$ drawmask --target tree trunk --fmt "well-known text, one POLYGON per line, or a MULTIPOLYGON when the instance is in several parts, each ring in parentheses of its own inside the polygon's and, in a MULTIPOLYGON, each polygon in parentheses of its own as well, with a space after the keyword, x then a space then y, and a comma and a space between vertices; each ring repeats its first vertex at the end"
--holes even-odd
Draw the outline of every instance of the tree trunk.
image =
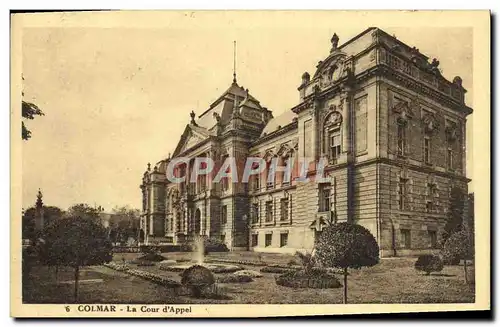
POLYGON ((74 272, 75 283, 74 288, 74 298, 76 304, 78 300, 78 289, 79 271, 79 266, 76 266, 74 272))
POLYGON ((58 279, 59 266, 56 265, 55 270, 55 277, 57 283, 58 279))
POLYGON ((465 258, 464 261, 464 271, 465 283, 468 284, 467 264, 467 260, 465 258))
POLYGON ((346 304, 347 304, 347 268, 344 268, 344 284, 343 291, 344 289, 343 296, 343 303, 346 304))

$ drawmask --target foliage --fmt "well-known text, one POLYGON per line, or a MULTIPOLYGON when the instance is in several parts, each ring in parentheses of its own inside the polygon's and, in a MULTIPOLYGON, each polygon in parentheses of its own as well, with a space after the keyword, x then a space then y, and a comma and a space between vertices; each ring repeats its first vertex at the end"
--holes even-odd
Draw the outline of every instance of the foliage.
POLYGON ((310 272, 315 266, 316 264, 316 260, 314 256, 310 253, 308 252, 304 253, 297 251, 295 255, 300 261, 303 269, 306 274, 310 272))
POLYGON ((456 232, 449 237, 445 244, 443 249, 442 254, 446 261, 450 258, 459 258, 460 260, 464 260, 464 278, 466 283, 468 282, 467 271, 467 261, 465 260, 470 260, 474 258, 474 249, 472 246, 471 240, 469 236, 469 232, 464 229, 456 232))
POLYGON ((313 269, 306 273, 304 270, 295 271, 291 271, 276 277, 275 280, 277 285, 295 288, 314 288, 318 289, 331 288, 338 288, 342 286, 338 280, 333 274, 329 274, 326 270, 320 269, 313 269))
POLYGON ((253 278, 247 275, 239 275, 231 274, 227 274, 225 275, 220 276, 217 278, 217 282, 222 283, 245 283, 253 281, 253 278))
POLYGON ((347 269, 350 268, 358 269, 362 267, 368 267, 376 265, 379 261, 379 247, 373 235, 365 228, 357 224, 345 223, 339 223, 325 227, 320 238, 316 248, 315 256, 318 262, 324 267, 335 267, 344 269, 344 303, 347 303, 347 269))
POLYGON ((228 252, 229 250, 226 244, 221 241, 220 239, 214 238, 208 238, 204 240, 205 254, 207 254, 211 252, 228 252))
POLYGON ((80 203, 72 206, 68 209, 67 215, 70 217, 76 217, 89 218, 95 220, 100 220, 99 215, 103 210, 100 206, 98 207, 93 207, 89 205, 84 203, 80 203))
POLYGON ((180 283, 166 277, 142 270, 134 269, 129 268, 127 265, 118 264, 112 262, 104 264, 104 265, 112 269, 132 275, 152 282, 159 285, 175 288, 180 286, 180 283))
POLYGON ((207 268, 199 265, 193 265, 184 271, 181 275, 182 276, 181 281, 182 284, 191 288, 193 296, 200 297, 203 289, 204 288, 211 285, 215 283, 215 278, 211 271, 207 268))
POLYGON ((358 269, 362 267, 367 267, 376 265, 379 261, 379 247, 373 235, 365 228, 359 225, 347 223, 341 223, 329 226, 324 229, 316 248, 316 258, 325 267, 351 268, 358 269))
POLYGON ((138 209, 134 209, 128 206, 124 206, 122 207, 116 207, 112 209, 112 215, 109 221, 110 234, 110 238, 113 243, 123 243, 127 242, 130 238, 137 239, 140 226, 140 212, 138 209))
POLYGON ((450 202, 447 214, 446 222, 442 236, 442 244, 443 246, 450 235, 462 229, 463 225, 464 204, 465 198, 465 193, 461 188, 457 187, 452 187, 450 194, 450 202))
MULTIPOLYGON (((30 207, 23 212, 22 223, 22 235, 23 239, 28 239, 33 240, 36 236, 35 227, 36 207, 30 207)), ((54 206, 47 206, 43 205, 44 221, 44 225, 47 226, 52 222, 61 218, 64 217, 64 211, 58 207, 54 206)))
MULTIPOLYGON (((22 118, 25 119, 33 120, 36 116, 44 116, 44 113, 42 111, 36 104, 28 102, 23 100, 22 103, 22 118)), ((27 140, 31 138, 31 131, 27 129, 23 120, 22 125, 22 138, 23 140, 27 140)))
POLYGON ((167 258, 158 253, 145 253, 137 258, 136 261, 141 263, 144 262, 160 262, 166 260, 167 258))
POLYGON ((112 246, 107 237, 104 227, 96 221, 79 216, 76 216, 54 221, 44 229, 43 237, 44 243, 41 245, 43 256, 47 262, 57 266, 61 265, 73 267, 75 270, 75 300, 77 299, 79 270, 81 266, 99 265, 112 260, 112 246))
POLYGON ((415 263, 415 269, 417 270, 426 272, 427 275, 430 275, 431 272, 438 272, 442 270, 443 268, 443 263, 442 259, 438 256, 430 254, 426 254, 418 257, 417 261, 415 263))

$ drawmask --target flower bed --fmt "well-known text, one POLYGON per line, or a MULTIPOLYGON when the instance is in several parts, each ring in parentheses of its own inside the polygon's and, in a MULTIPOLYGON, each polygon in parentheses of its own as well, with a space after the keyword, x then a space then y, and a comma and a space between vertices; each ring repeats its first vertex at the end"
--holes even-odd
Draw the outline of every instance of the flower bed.
POLYGON ((329 273, 324 270, 315 270, 310 272, 306 274, 303 270, 298 271, 291 271, 281 275, 275 277, 276 284, 282 286, 294 288, 312 288, 317 289, 338 288, 342 286, 336 277, 329 273))
POLYGON ((265 273, 276 273, 281 274, 291 272, 295 272, 296 270, 297 269, 283 267, 277 266, 267 266, 260 269, 260 272, 265 273))
POLYGON ((145 271, 136 269, 132 269, 122 264, 116 264, 112 262, 108 263, 103 264, 109 268, 135 276, 139 277, 157 284, 168 287, 179 287, 181 284, 178 282, 163 276, 158 275, 145 271))
POLYGON ((208 262, 217 262, 233 264, 247 265, 260 266, 266 266, 267 264, 263 262, 255 261, 241 260, 217 258, 206 259, 205 261, 208 262))
POLYGON ((245 283, 253 281, 252 277, 251 277, 247 275, 242 275, 226 274, 228 275, 223 275, 218 277, 217 280, 217 282, 222 283, 245 283))

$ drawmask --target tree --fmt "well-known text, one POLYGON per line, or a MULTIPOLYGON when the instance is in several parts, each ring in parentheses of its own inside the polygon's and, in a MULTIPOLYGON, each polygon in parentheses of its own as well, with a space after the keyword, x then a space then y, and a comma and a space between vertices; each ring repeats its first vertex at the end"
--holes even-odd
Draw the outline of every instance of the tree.
POLYGON ((65 219, 57 220, 45 228, 43 238, 44 242, 42 246, 44 251, 46 262, 55 265, 63 265, 72 267, 74 270, 75 286, 74 293, 75 302, 77 302, 78 296, 78 284, 80 267, 91 265, 98 265, 112 260, 112 246, 107 237, 106 230, 97 220, 89 219, 85 216, 72 216, 65 219))
POLYGON ((464 192, 461 188, 457 187, 452 187, 450 194, 450 198, 449 209, 447 213, 447 219, 442 236, 442 244, 444 245, 449 236, 462 229, 463 225, 464 211, 464 206, 465 196, 464 192))
POLYGON ((474 193, 469 193, 468 196, 468 204, 467 209, 468 207, 467 216, 466 214, 467 219, 466 224, 467 222, 467 230, 468 230, 471 243, 471 246, 474 250, 475 242, 475 234, 474 236, 475 231, 474 210, 474 193))
POLYGON ((116 207, 111 210, 113 214, 109 221, 110 233, 110 237, 113 242, 127 242, 129 238, 137 239, 139 231, 140 225, 140 210, 132 208, 128 206, 121 207, 116 207))
MULTIPOLYGON (((36 237, 35 227, 36 209, 35 207, 29 207, 28 209, 24 210, 22 220, 22 238, 27 239, 34 240, 36 237)), ((58 207, 54 206, 47 206, 43 205, 43 210, 44 224, 47 225, 56 220, 61 219, 65 215, 64 211, 58 207)))
MULTIPOLYGON (((32 103, 22 100, 22 118, 25 119, 33 120, 36 116, 43 116, 44 114, 42 111, 36 104, 32 103)), ((22 139, 24 140, 28 140, 31 136, 31 131, 28 130, 24 123, 24 121, 22 121, 22 139)), ((24 92, 23 90, 22 95, 24 98, 24 92)), ((24 77, 22 77, 23 82, 24 81, 24 77)))
POLYGON ((326 267, 334 267, 343 269, 344 281, 344 294, 343 301, 347 304, 347 282, 348 268, 359 269, 363 267, 375 266, 379 261, 379 247, 373 235, 365 228, 357 224, 345 223, 338 223, 326 227, 323 231, 317 245, 315 255, 319 263, 326 267))
POLYGON ((474 249, 471 242, 468 230, 463 229, 457 232, 456 232, 449 237, 445 244, 443 249, 442 254, 444 258, 458 258, 464 261, 464 277, 465 283, 468 283, 467 268, 467 260, 473 259, 474 255, 474 249))
POLYGON ((98 220, 99 218, 99 214, 103 211, 101 207, 93 207, 89 205, 84 203, 80 203, 72 206, 68 209, 67 215, 70 217, 76 217, 74 216, 81 217, 90 218, 94 220, 98 220))

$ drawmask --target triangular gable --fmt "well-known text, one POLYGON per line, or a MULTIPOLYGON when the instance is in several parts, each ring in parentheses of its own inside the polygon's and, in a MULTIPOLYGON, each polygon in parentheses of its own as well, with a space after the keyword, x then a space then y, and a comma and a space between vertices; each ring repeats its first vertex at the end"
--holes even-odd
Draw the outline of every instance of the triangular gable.
POLYGON ((206 129, 196 126, 191 125, 187 125, 175 150, 173 155, 174 157, 183 152, 193 147, 209 138, 210 134, 206 129))

